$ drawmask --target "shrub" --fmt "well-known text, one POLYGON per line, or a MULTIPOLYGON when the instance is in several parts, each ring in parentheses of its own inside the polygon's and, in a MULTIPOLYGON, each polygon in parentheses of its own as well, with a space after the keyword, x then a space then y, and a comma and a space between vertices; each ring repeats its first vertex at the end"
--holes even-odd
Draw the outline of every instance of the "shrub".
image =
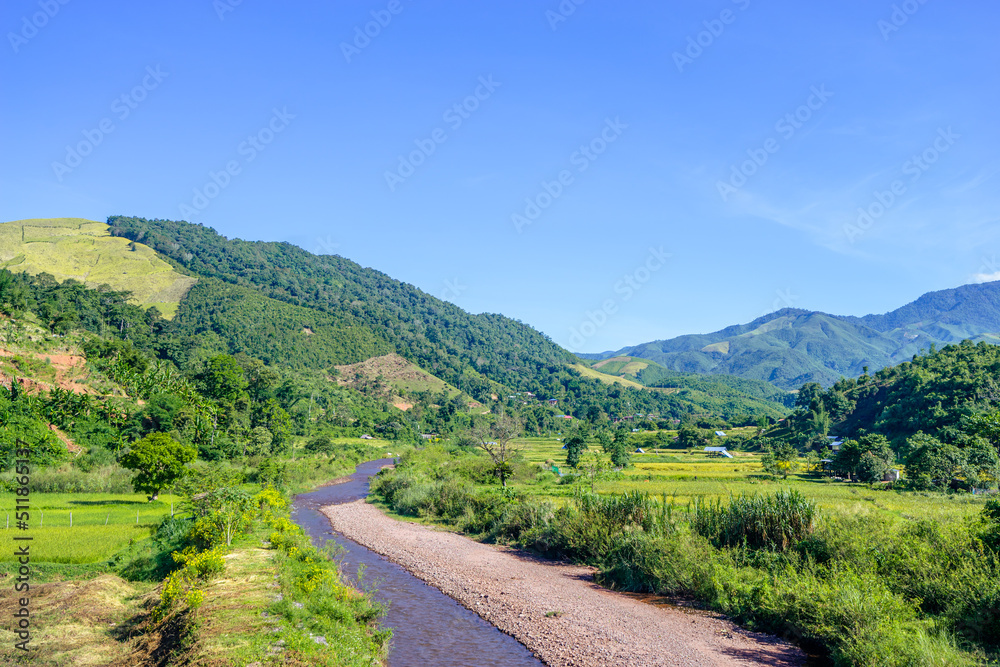
POLYGON ((796 491, 782 491, 770 496, 743 496, 731 498, 729 504, 724 506, 721 502, 699 502, 694 505, 691 520, 693 529, 719 547, 745 546, 755 549, 767 549, 783 551, 803 540, 812 532, 816 513, 816 505, 796 491))

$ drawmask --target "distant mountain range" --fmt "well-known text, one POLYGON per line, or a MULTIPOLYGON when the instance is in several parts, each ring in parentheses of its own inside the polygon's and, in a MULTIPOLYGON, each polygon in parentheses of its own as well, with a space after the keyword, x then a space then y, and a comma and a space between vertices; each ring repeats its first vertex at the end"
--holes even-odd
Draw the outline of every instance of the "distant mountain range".
POLYGON ((670 370, 706 374, 724 374, 770 382, 783 389, 796 389, 808 382, 817 382, 827 387, 840 378, 860 376, 866 366, 872 371, 907 360, 920 351, 967 339, 1000 344, 1000 285, 999 281, 928 293, 914 301, 889 313, 862 317, 842 316, 799 309, 783 309, 759 318, 747 324, 731 326, 715 333, 684 336, 637 345, 603 353, 577 355, 592 360, 609 359, 613 357, 638 357, 653 361, 670 370))

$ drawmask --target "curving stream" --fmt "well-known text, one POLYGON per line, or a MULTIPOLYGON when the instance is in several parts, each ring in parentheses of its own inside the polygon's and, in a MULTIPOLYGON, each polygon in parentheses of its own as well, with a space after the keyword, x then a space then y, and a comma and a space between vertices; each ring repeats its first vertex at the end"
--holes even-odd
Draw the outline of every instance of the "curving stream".
POLYGON ((446 595, 375 553, 335 533, 328 518, 319 511, 320 507, 354 501, 368 496, 369 478, 385 466, 393 463, 393 459, 381 459, 360 464, 347 482, 324 487, 295 497, 291 517, 319 547, 332 539, 345 549, 342 559, 345 572, 354 572, 359 565, 365 565, 364 581, 378 589, 377 597, 388 603, 390 609, 382 624, 393 629, 393 638, 388 660, 389 667, 414 667, 428 665, 439 667, 537 667, 544 665, 515 639, 503 633, 446 595))

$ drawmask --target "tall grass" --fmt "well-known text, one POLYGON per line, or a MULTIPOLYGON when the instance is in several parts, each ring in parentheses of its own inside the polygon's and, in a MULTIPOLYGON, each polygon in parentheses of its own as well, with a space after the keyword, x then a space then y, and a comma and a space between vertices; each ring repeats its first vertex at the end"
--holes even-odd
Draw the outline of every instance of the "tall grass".
MULTIPOLYGON (((568 501, 558 507, 530 495, 503 494, 494 486, 482 486, 458 475, 464 466, 435 457, 432 465, 415 454, 396 470, 383 472, 371 489, 395 509, 453 525, 483 539, 509 541, 550 556, 585 562, 599 567, 599 582, 611 588, 693 598, 750 628, 781 635, 824 653, 837 665, 883 665, 887 667, 981 664, 987 652, 1000 650, 1000 558, 990 545, 995 530, 1000 535, 1000 519, 940 521, 936 511, 931 519, 919 519, 882 508, 882 497, 891 502, 895 495, 882 492, 874 501, 825 506, 821 516, 816 501, 793 489, 690 503, 687 513, 673 511, 678 498, 658 498, 634 489, 618 494, 593 494, 576 487, 568 501)), ((550 493, 549 481, 540 475, 535 484, 550 493)))
POLYGON ((804 539, 812 532, 816 515, 816 505, 797 491, 784 490, 771 495, 759 495, 731 497, 729 503, 695 500, 692 504, 690 521, 693 529, 717 547, 732 547, 743 546, 753 549, 786 550, 804 539))

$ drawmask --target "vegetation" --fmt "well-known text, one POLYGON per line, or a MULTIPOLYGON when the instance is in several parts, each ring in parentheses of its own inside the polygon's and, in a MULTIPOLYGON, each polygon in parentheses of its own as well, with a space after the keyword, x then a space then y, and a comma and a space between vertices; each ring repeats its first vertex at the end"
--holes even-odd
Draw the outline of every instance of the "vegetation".
POLYGON ((837 665, 973 665, 1000 651, 1000 554, 992 541, 1000 523, 1000 509, 969 497, 872 490, 862 495, 850 482, 834 483, 812 472, 790 473, 787 482, 771 481, 760 473, 760 454, 742 454, 725 464, 688 450, 668 449, 669 454, 635 455, 636 468, 603 477, 592 493, 590 479, 557 478, 542 461, 560 451, 560 441, 537 439, 522 442, 507 493, 497 486, 487 461, 472 450, 437 446, 405 454, 395 470, 381 472, 372 485, 375 498, 397 513, 440 522, 483 539, 515 543, 551 557, 571 559, 598 566, 602 584, 619 589, 693 598, 749 627, 785 636, 830 656, 837 665))

